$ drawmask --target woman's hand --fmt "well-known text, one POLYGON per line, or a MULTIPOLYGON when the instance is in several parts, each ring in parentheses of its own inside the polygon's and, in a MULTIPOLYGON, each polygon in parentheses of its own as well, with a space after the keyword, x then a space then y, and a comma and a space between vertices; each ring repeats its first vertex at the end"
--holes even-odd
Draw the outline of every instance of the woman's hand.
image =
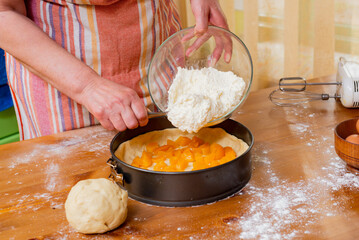
POLYGON ((205 33, 207 31, 208 25, 212 25, 224 28, 228 30, 229 30, 226 18, 217 0, 191 0, 191 3, 192 11, 195 17, 196 23, 195 30, 195 34, 197 35, 201 35, 205 33))
POLYGON ((117 129, 119 131, 123 131, 127 129, 133 129, 139 126, 145 126, 148 122, 148 120, 146 108, 143 102, 135 91, 129 88, 106 79, 101 78, 91 82, 83 91, 81 97, 81 103, 93 114, 96 119, 98 119, 102 126, 109 130, 117 129))
POLYGON ((223 28, 229 30, 227 22, 222 10, 217 0, 191 0, 191 5, 194 16, 195 16, 196 24, 194 31, 186 35, 182 39, 182 41, 187 41, 191 39, 196 36, 198 38, 186 49, 186 56, 190 56, 193 52, 200 48, 205 42, 213 36, 216 44, 215 48, 212 53, 208 60, 208 65, 212 67, 216 65, 219 60, 224 52, 224 60, 227 64, 231 61, 232 53, 232 46, 233 44, 231 38, 228 34, 219 33, 215 31, 208 31, 208 25, 212 25, 223 28))

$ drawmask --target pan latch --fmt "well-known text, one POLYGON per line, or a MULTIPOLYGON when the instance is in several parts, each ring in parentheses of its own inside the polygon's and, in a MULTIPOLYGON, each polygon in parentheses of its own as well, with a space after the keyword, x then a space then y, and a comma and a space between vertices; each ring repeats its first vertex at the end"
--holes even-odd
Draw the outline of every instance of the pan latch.
POLYGON ((117 172, 117 166, 114 159, 110 158, 107 162, 107 165, 109 165, 111 169, 111 172, 108 178, 121 186, 124 186, 123 174, 117 172))

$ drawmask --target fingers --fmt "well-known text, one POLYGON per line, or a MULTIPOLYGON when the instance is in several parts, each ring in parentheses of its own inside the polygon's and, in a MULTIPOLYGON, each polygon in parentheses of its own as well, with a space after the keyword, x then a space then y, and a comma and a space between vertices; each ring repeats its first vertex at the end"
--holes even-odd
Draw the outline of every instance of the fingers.
POLYGON ((227 63, 231 62, 233 44, 230 36, 226 35, 220 35, 213 33, 209 35, 208 26, 209 24, 227 29, 229 30, 228 24, 225 16, 218 2, 214 0, 192 0, 191 3, 193 13, 196 21, 196 25, 193 32, 185 35, 182 39, 183 42, 188 41, 194 37, 198 38, 191 44, 186 51, 186 56, 190 56, 193 52, 200 48, 212 35, 214 36, 216 45, 214 50, 209 59, 209 66, 214 66, 218 62, 222 55, 224 50, 223 60, 227 63))
POLYGON ((211 55, 209 60, 208 58, 209 64, 208 62, 209 66, 214 67, 217 62, 218 62, 221 57, 224 47, 223 41, 222 41, 221 37, 217 36, 214 36, 215 42, 215 49, 214 49, 212 54, 211 55))
MULTIPOLYGON (((213 52, 208 60, 209 62, 209 66, 214 66, 219 60, 220 59, 223 52, 224 50, 224 62, 229 63, 232 57, 233 43, 230 36, 227 34, 221 34, 223 33, 217 34, 218 33, 211 31, 209 31, 204 34, 196 39, 187 49, 186 52, 186 56, 190 56, 193 52, 197 50, 209 39, 213 36, 215 41, 215 48, 213 52)), ((182 42, 185 39, 189 39, 195 36, 194 33, 191 33, 186 35, 182 38, 182 42)))
POLYGON ((81 104, 85 106, 89 111, 101 124, 105 128, 109 130, 117 129, 119 131, 123 131, 127 129, 132 129, 146 125, 148 121, 146 108, 140 97, 138 95, 135 90, 129 88, 122 85, 100 77, 101 81, 94 81, 94 84, 81 94, 81 104))
POLYGON ((223 50, 223 46, 222 48, 216 48, 208 60, 208 66, 211 67, 215 67, 215 66, 219 60, 221 56, 223 50))
POLYGON ((107 121, 100 121, 101 125, 105 127, 106 129, 111 130, 115 129, 122 132, 126 130, 127 129, 134 129, 138 127, 140 124, 140 126, 144 126, 147 124, 148 120, 146 116, 139 120, 136 116, 133 110, 130 106, 126 106, 120 111, 112 111, 112 112, 109 116, 109 120, 107 121), (111 128, 112 125, 112 129, 111 128))
MULTIPOLYGON (((215 36, 216 48, 213 53, 213 58, 214 64, 218 61, 221 56, 224 47, 224 62, 229 63, 231 59, 232 55, 232 46, 233 44, 231 38, 228 34, 224 33, 226 34, 222 34, 219 36, 215 36)), ((218 3, 218 2, 215 3, 211 9, 211 11, 210 22, 214 25, 229 30, 228 24, 224 14, 218 3)))
POLYGON ((111 131, 115 129, 115 128, 112 123, 109 119, 101 119, 103 120, 99 120, 100 124, 106 129, 111 131))
POLYGON ((115 129, 121 132, 126 130, 127 128, 127 127, 120 113, 112 113, 110 116, 110 120, 112 125, 113 125, 115 129))
POLYGON ((128 103, 123 104, 125 103, 115 105, 111 111, 109 115, 110 122, 111 122, 114 127, 115 128, 119 131, 124 131, 127 129, 134 129, 140 126, 145 126, 148 122, 147 112, 145 107, 140 98, 137 99, 128 103))
POLYGON ((208 33, 206 33, 196 39, 191 46, 190 45, 186 51, 186 56, 190 56, 193 52, 200 48, 212 35, 208 33))
POLYGON ((97 110, 94 115, 99 121, 102 126, 108 130, 113 130, 115 129, 121 132, 127 129, 134 129, 140 126, 145 126, 148 122, 147 112, 143 102, 138 96, 132 98, 127 95, 124 99, 118 99, 114 101, 110 104, 105 104, 106 107, 102 107, 97 110))
POLYGON ((131 107, 133 111, 136 118, 137 118, 138 122, 141 127, 147 125, 148 121, 148 118, 147 111, 143 103, 142 103, 140 99, 139 101, 132 102, 131 107))
POLYGON ((225 34, 221 35, 221 40, 223 44, 224 48, 224 60, 227 64, 228 63, 231 61, 233 47, 233 43, 231 37, 228 33, 223 33, 225 34))
POLYGON ((183 42, 185 42, 191 39, 195 36, 195 32, 193 31, 191 31, 191 32, 185 35, 181 40, 183 42))
POLYGON ((233 43, 231 38, 226 34, 225 38, 223 39, 225 39, 224 50, 225 51, 224 54, 224 59, 226 63, 229 63, 231 60, 233 47, 233 43))
POLYGON ((121 110, 121 115, 122 119, 125 124, 125 126, 129 129, 134 129, 138 127, 139 125, 138 121, 132 109, 129 105, 125 105, 124 107, 125 108, 121 110))

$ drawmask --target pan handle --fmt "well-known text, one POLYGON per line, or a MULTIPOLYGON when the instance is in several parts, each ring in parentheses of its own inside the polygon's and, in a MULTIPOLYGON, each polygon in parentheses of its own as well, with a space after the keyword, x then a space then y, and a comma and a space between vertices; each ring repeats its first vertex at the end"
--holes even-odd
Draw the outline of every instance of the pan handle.
POLYGON ((151 110, 147 108, 148 119, 149 118, 158 117, 162 116, 166 116, 166 113, 164 112, 152 112, 151 110))
POLYGON ((122 188, 124 188, 124 180, 123 173, 118 173, 118 169, 114 159, 113 158, 109 158, 107 162, 107 165, 109 165, 111 169, 111 172, 108 178, 116 183, 122 188))

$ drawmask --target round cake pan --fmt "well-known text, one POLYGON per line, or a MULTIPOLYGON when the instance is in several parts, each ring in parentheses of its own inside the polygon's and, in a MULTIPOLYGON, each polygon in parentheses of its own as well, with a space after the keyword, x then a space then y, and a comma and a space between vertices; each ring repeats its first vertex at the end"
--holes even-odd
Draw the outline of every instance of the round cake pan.
POLYGON ((163 172, 147 170, 132 166, 122 161, 116 157, 115 152, 120 144, 142 134, 157 130, 161 130, 175 127, 164 117, 150 118, 148 125, 139 128, 118 133, 113 139, 110 145, 110 149, 112 157, 109 160, 112 170, 116 176, 121 178, 121 186, 128 191, 128 195, 132 198, 139 201, 150 204, 164 206, 189 206, 205 204, 222 199, 239 191, 249 182, 252 172, 250 153, 254 140, 250 131, 243 125, 235 121, 229 119, 213 127, 224 129, 226 132, 239 138, 247 143, 249 147, 242 155, 229 162, 218 166, 200 170, 180 172, 163 172))

